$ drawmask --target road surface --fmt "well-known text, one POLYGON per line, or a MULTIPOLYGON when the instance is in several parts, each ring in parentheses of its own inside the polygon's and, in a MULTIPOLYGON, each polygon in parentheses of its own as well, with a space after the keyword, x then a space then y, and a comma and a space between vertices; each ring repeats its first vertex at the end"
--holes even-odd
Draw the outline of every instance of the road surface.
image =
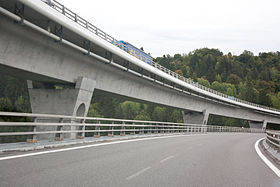
POLYGON ((245 186, 260 187, 280 186, 280 180, 259 157, 255 150, 254 145, 257 140, 265 136, 264 134, 241 134, 231 133, 211 134, 201 135, 190 135, 165 138, 148 139, 143 141, 136 141, 105 145, 80 149, 25 157, 5 160, 0 160, 0 186, 99 186, 156 186, 160 187, 187 186, 213 186, 217 187, 228 186, 245 186))

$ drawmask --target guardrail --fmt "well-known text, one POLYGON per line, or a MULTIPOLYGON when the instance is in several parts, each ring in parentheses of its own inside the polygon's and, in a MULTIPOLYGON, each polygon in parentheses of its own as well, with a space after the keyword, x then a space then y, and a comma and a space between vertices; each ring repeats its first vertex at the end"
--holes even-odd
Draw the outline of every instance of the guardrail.
POLYGON ((82 138, 92 136, 96 138, 103 136, 110 136, 119 135, 123 136, 127 134, 131 135, 140 134, 151 134, 184 133, 195 133, 218 132, 244 132, 249 133, 251 132, 260 133, 264 131, 260 129, 252 129, 236 127, 218 126, 211 126, 194 124, 190 124, 167 122, 148 121, 136 120, 117 119, 107 118, 85 117, 42 114, 25 113, 5 112, 0 112, 0 117, 13 117, 14 121, 0 122, 0 136, 15 136, 26 135, 27 142, 33 143, 37 141, 37 135, 48 134, 53 134, 55 140, 63 140, 65 134, 73 134, 77 138, 82 138), (20 131, 4 132, 2 127, 26 127, 25 129, 20 131), (25 117, 29 118, 28 122, 16 122, 16 117, 25 117), (52 130, 44 130, 38 131, 38 127, 48 127, 52 130))
POLYGON ((280 148, 280 131, 266 131, 267 137, 266 135, 266 140, 273 145, 279 148, 280 148))
MULTIPOLYGON (((130 54, 128 50, 127 51, 127 46, 122 43, 95 26, 84 19, 55 0, 41 0, 68 18, 91 32, 96 35, 110 43, 120 48, 130 54)), ((144 56, 140 54, 140 59, 145 62, 149 62, 150 65, 172 76, 200 89, 216 95, 219 96, 241 103, 249 105, 256 107, 273 111, 280 112, 280 110, 278 109, 273 108, 253 103, 224 94, 199 84, 172 71, 164 67, 159 64, 152 61, 151 61, 144 56)))

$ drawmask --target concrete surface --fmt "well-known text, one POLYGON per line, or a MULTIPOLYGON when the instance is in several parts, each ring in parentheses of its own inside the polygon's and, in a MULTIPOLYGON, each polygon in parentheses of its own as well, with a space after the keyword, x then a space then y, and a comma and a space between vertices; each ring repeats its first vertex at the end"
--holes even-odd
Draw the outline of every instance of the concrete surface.
POLYGON ((199 113, 200 112, 186 111, 182 111, 182 112, 184 123, 189 124, 196 124, 207 125, 209 114, 205 109, 204 111, 199 113))
POLYGON ((271 187, 280 186, 280 180, 265 164, 259 157, 254 148, 255 141, 265 136, 262 134, 239 134, 223 133, 221 134, 192 135, 162 139, 158 139, 101 146, 82 149, 14 159, 0 161, 0 186, 107 186, 130 186, 157 186, 161 187, 180 186, 192 186, 213 187, 222 186, 271 187))
MULTIPOLYGON (((92 97, 96 82, 93 80, 83 77, 78 77, 77 81, 74 86, 65 89, 45 88, 43 84, 38 88, 36 88, 32 81, 27 81, 31 107, 33 113, 44 114, 58 114, 72 116, 80 116, 84 117, 87 116, 92 97)), ((53 131, 57 130, 57 126, 38 126, 36 131, 53 131)), ((37 136, 37 140, 50 139, 55 139, 55 134, 42 134, 37 136)), ((53 118, 49 119, 43 118, 45 119, 35 119, 39 122, 54 122, 58 123, 60 119, 54 120, 53 118)), ((76 138, 76 133, 65 133, 60 138, 76 138)), ((62 127, 62 130, 77 130, 75 126, 70 127, 62 127)), ((75 123, 75 121, 70 121, 71 123, 75 123)))
POLYGON ((259 129, 266 129, 267 123, 267 121, 265 120, 261 122, 251 121, 249 121, 249 126, 250 128, 259 129))

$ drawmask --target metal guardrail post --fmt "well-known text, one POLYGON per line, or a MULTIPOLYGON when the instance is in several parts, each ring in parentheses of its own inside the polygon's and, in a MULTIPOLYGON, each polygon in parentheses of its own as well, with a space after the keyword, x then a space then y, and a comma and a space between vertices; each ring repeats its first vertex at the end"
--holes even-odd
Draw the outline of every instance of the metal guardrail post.
MULTIPOLYGON (((55 140, 57 141, 61 141, 65 138, 63 138, 63 134, 61 133, 56 133, 55 136, 55 140)), ((63 127, 64 126, 61 125, 57 126, 57 131, 61 131, 63 127)), ((63 123, 63 118, 60 118, 59 121, 59 123, 63 123)))
MULTIPOLYGON (((31 134, 29 135, 28 136, 26 142, 29 143, 37 143, 37 135, 35 134, 31 134)), ((35 117, 34 116, 33 121, 35 124, 35 125, 30 127, 29 130, 30 128, 30 132, 36 132, 37 130, 36 121, 37 123, 37 117, 35 117)))
POLYGON ((136 134, 136 130, 134 125, 135 125, 134 121, 132 124, 133 125, 132 129, 133 127, 133 131, 131 131, 130 135, 135 135, 136 134))
MULTIPOLYGON (((144 127, 140 127, 140 131, 139 134, 143 135, 144 133, 144 127)), ((146 124, 142 123, 143 126, 146 124)))
POLYGON ((123 122, 121 127, 120 136, 125 136, 125 122, 123 122))
POLYGON ((161 124, 160 127, 160 133, 163 134, 164 134, 164 124, 161 124))
MULTIPOLYGON (((114 135, 114 126, 113 126, 109 127, 111 131, 111 132, 108 133, 109 138, 110 137, 113 137, 114 135)), ((112 126, 114 124, 114 120, 112 123, 112 126)))
POLYGON ((100 136, 100 123, 101 123, 98 119, 98 124, 96 124, 95 130, 98 132, 94 132, 94 138, 99 138, 100 136))
POLYGON ((79 139, 83 139, 85 137, 85 133, 84 130, 85 132, 86 127, 85 126, 85 121, 87 120, 83 119, 79 122, 81 122, 81 127, 80 125, 78 129, 83 131, 84 132, 79 132, 77 135, 78 140, 79 139))
POLYGON ((151 133, 152 132, 155 134, 159 133, 157 131, 157 124, 155 124, 154 127, 151 127, 152 129, 151 133))
POLYGON ((149 126, 152 124, 148 123, 147 132, 147 134, 151 134, 152 132, 151 128, 152 129, 153 128, 149 126))

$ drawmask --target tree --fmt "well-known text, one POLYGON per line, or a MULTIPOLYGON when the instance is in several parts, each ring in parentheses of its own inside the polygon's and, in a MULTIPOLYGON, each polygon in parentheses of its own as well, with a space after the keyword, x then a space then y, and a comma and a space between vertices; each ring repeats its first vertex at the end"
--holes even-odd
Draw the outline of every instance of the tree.
POLYGON ((20 96, 15 102, 14 107, 15 105, 15 110, 19 112, 31 112, 30 108, 31 110, 31 108, 28 101, 23 98, 23 96, 20 96))
POLYGON ((133 119, 135 120, 139 120, 150 121, 151 119, 147 112, 143 109, 144 110, 141 110, 139 114, 133 119))
POLYGON ((101 108, 99 103, 93 103, 95 104, 90 104, 89 110, 87 116, 90 117, 104 117, 101 113, 101 108))
POLYGON ((198 78, 197 80, 199 84, 200 84, 209 88, 210 88, 210 84, 209 81, 203 78, 198 78))
POLYGON ((231 74, 227 77, 227 81, 225 81, 234 85, 239 85, 242 80, 240 77, 235 74, 231 74))
POLYGON ((13 107, 11 102, 9 98, 5 97, 6 98, 1 97, 3 98, 0 98, 0 111, 12 111, 13 107))
POLYGON ((167 110, 163 107, 156 106, 152 114, 152 120, 157 121, 167 121, 166 111, 167 110))

